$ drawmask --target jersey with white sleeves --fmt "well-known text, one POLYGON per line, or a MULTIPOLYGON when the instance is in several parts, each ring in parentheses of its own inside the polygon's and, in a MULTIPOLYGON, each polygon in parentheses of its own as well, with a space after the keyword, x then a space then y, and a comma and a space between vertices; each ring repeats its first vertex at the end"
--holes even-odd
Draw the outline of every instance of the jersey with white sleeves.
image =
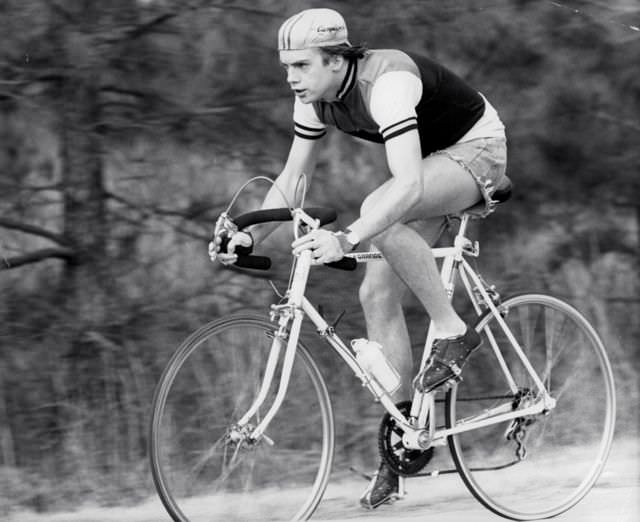
POLYGON ((504 127, 496 112, 481 94, 471 88, 459 77, 438 63, 423 57, 411 56, 399 50, 368 50, 363 58, 349 61, 344 80, 338 92, 336 102, 319 101, 305 105, 296 98, 294 109, 294 131, 297 136, 308 139, 318 139, 325 135, 327 125, 334 126, 347 133, 366 140, 382 143, 417 128, 419 134, 423 157, 458 142, 484 137, 504 137, 504 127))

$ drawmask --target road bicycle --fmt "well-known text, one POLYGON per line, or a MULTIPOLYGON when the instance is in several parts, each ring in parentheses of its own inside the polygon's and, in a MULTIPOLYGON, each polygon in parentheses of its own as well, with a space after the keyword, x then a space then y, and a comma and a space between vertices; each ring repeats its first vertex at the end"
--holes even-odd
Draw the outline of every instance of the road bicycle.
MULTIPOLYGON (((327 387, 313 356, 300 335, 304 319, 312 325, 322 341, 340 357, 384 409, 377 440, 382 458, 402 477, 402 489, 414 476, 438 475, 440 470, 427 471, 435 448, 447 445, 457 472, 473 496, 492 512, 512 520, 533 520, 555 516, 571 508, 587 494, 601 474, 611 446, 615 421, 615 396, 612 370, 603 344, 593 327, 572 305, 550 295, 530 293, 504 298, 469 263, 480 254, 478 243, 466 237, 471 214, 466 211, 456 218, 457 230, 452 245, 433 249, 441 261, 441 276, 450 298, 460 286, 477 317, 475 325, 484 342, 468 359, 461 376, 429 394, 415 390, 411 401, 396 404, 377 379, 360 365, 352 349, 304 295, 312 264, 310 250, 293 257, 288 288, 266 317, 244 314, 221 318, 203 326, 186 339, 173 355, 159 381, 153 402, 150 437, 151 470, 156 489, 168 513, 175 521, 224 520, 306 520, 315 512, 329 481, 335 447, 334 416, 327 387)), ((232 219, 225 212, 217 222, 216 233, 225 236, 260 222, 291 221, 295 237, 336 220, 336 212, 323 208, 262 209, 232 219)), ((337 266, 351 269, 357 264, 382 260, 379 251, 350 253, 337 266)), ((268 267, 269 258, 244 254, 236 264, 256 268, 268 267)), ((423 370, 434 338, 429 327, 419 370, 423 370)), ((492 196, 497 203, 507 199, 511 191, 503 188, 492 196)), ((429 489, 418 492, 428 504, 429 489)))

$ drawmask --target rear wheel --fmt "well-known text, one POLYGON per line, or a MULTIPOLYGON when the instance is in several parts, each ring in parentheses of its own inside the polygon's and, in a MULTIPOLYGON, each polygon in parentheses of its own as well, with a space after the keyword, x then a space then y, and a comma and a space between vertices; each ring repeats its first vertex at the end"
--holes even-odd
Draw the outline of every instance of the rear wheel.
MULTIPOLYGON (((556 404, 551 410, 451 436, 447 441, 457 468, 470 492, 490 510, 502 516, 516 520, 533 520, 555 516, 575 505, 592 487, 602 471, 611 446, 615 420, 615 396, 612 372, 604 347, 596 332, 577 310, 560 300, 547 295, 528 294, 508 298, 499 308, 505 321, 556 404)), ((507 336, 492 313, 488 313, 475 325, 483 338, 483 345, 471 357, 464 368, 462 382, 450 389, 446 398, 447 427, 452 427, 499 404, 505 404, 513 409, 531 404, 539 397, 535 384, 512 348, 507 336), (493 337, 513 378, 510 386, 493 349, 489 335, 493 337)))
MULTIPOLYGON (((259 318, 245 316, 225 319, 208 324, 197 331, 180 346, 165 369, 157 388, 152 411, 150 454, 153 479, 162 502, 175 521, 305 520, 312 514, 320 500, 328 482, 334 447, 333 415, 326 387, 317 367, 304 346, 298 346, 288 390, 281 408, 268 426, 264 437, 254 440, 249 436, 273 401, 275 390, 271 391, 260 409, 244 428, 236 424, 253 403, 261 384, 275 329, 274 325, 259 318)), ((272 388, 280 384, 277 370, 272 388)))

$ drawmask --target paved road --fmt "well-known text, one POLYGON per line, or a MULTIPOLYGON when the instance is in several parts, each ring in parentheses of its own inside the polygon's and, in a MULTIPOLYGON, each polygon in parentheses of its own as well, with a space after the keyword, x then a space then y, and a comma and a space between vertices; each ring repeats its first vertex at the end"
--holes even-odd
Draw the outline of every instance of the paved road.
MULTIPOLYGON (((506 520, 489 511, 471 496, 458 476, 454 474, 436 478, 413 479, 407 483, 407 497, 390 506, 383 506, 372 512, 363 512, 354 502, 363 486, 359 483, 353 488, 343 486, 329 488, 321 506, 312 520, 320 522, 363 521, 377 521, 391 520, 399 522, 493 522, 506 520)), ((596 485, 583 500, 569 511, 553 519, 558 522, 640 522, 640 440, 626 440, 624 444, 615 444, 605 470, 596 485)))
MULTIPOLYGON (((320 522, 390 521, 399 522, 491 522, 504 521, 505 519, 491 513, 476 501, 464 490, 459 490, 456 495, 444 500, 420 504, 411 501, 410 497, 391 506, 384 506, 373 512, 363 512, 355 506, 343 507, 342 514, 333 513, 326 517, 312 518, 320 522)), ((568 512, 553 519, 558 522, 638 522, 640 518, 640 483, 637 478, 635 484, 626 486, 611 484, 595 487, 586 498, 568 512)))
MULTIPOLYGON (((357 499, 363 487, 363 482, 355 480, 335 481, 329 486, 324 499, 312 520, 319 522, 355 522, 392 520, 396 522, 493 522, 506 520, 484 509, 467 491, 456 474, 436 478, 413 479, 407 483, 408 497, 389 506, 384 506, 374 511, 363 511, 357 504, 357 499)), ((640 440, 627 441, 623 444, 614 444, 612 453, 604 472, 598 483, 586 498, 568 512, 552 520, 559 522, 636 522, 640 520, 640 440)), ((7 519, 12 522, 160 522, 169 520, 159 501, 155 498, 134 508, 113 508, 85 507, 71 513, 44 514, 14 513, 7 519)))

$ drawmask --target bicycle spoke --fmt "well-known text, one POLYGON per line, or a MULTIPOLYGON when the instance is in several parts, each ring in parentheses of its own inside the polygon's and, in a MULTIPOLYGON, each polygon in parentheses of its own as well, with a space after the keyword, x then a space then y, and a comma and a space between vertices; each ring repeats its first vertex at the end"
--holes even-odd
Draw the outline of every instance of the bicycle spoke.
POLYGON ((560 400, 567 391, 571 391, 575 388, 573 386, 577 380, 583 379, 585 377, 580 373, 580 369, 581 370, 585 371, 580 367, 579 360, 573 363, 573 370, 570 374, 565 376, 563 382, 562 386, 551 391, 553 396, 556 400, 560 400))
POLYGON ((289 383, 289 392, 276 415, 267 426, 266 434, 254 440, 251 434, 273 402, 280 375, 277 369, 272 388, 247 424, 237 424, 252 407, 260 389, 272 340, 264 333, 274 329, 270 324, 253 318, 215 322, 193 335, 177 352, 164 374, 154 401, 151 455, 153 476, 162 501, 175 520, 194 522, 217 520, 285 520, 306 518, 313 512, 327 483, 333 447, 333 426, 326 388, 307 351, 299 346, 289 383))
MULTIPOLYGON (((204 453, 200 458, 195 461, 192 468, 189 473, 192 476, 197 477, 202 470, 216 453, 219 443, 224 442, 220 439, 206 451, 204 453)), ((223 453, 223 461, 226 453, 226 444, 225 447, 225 453, 223 453)))
MULTIPOLYGON (((530 362, 555 402, 555 408, 535 415, 523 415, 506 425, 502 423, 461 433, 449 438, 450 449, 463 480, 474 496, 487 507, 500 515, 517 520, 534 520, 554 516, 570 508, 588 492, 601 471, 610 447, 613 431, 615 400, 611 370, 601 343, 586 321, 571 307, 554 298, 538 295, 524 295, 504 301, 503 308, 507 311, 504 318, 530 362), (481 472, 490 469, 491 473, 481 472)), ((446 407, 448 428, 462 421, 468 427, 473 424, 473 418, 495 408, 510 387, 506 378, 495 371, 494 357, 483 357, 480 349, 465 366, 462 382, 448 393, 446 407)), ((476 327, 484 332, 490 327, 519 391, 513 400, 514 407, 523 408, 541 398, 537 387, 502 331, 491 314, 487 314, 476 327)))

